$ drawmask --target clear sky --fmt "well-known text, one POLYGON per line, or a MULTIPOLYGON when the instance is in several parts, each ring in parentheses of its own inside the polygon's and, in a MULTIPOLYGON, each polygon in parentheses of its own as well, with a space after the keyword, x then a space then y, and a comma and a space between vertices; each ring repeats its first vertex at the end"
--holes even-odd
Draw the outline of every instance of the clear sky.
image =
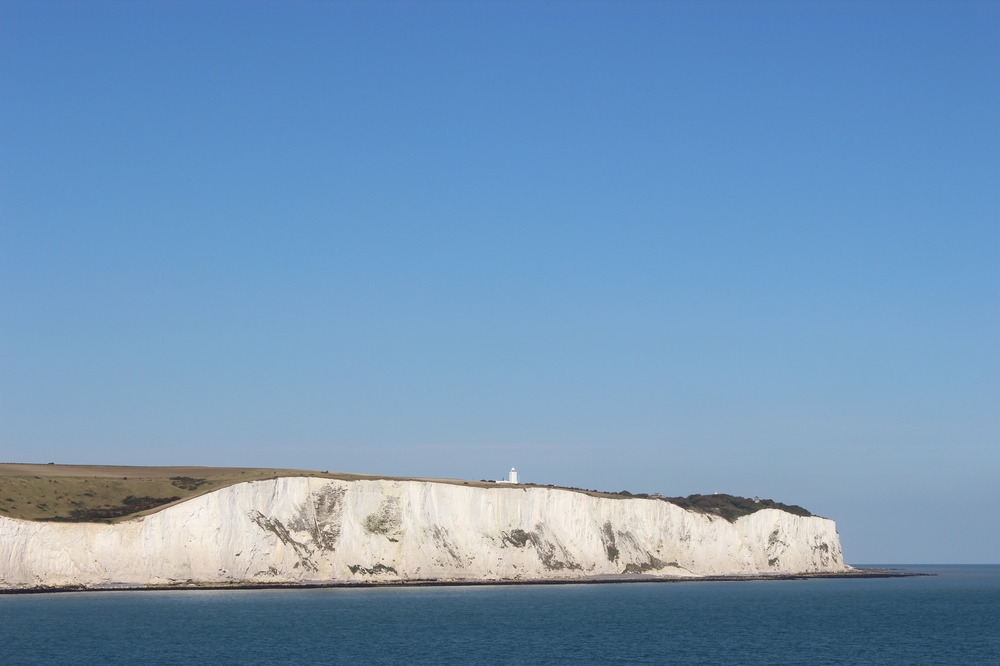
POLYGON ((276 466, 413 476, 500 478, 513 464, 526 482, 674 495, 725 492, 795 503, 837 520, 848 562, 997 562, 1000 539, 1000 2, 61 2, 3 0, 0 11, 0 460, 14 462, 276 466))

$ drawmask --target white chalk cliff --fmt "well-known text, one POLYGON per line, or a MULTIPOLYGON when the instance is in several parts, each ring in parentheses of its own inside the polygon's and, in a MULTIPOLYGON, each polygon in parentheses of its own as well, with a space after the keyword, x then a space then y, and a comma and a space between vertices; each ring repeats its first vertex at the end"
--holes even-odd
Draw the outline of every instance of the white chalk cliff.
POLYGON ((432 482, 373 480, 344 481, 299 477, 236 484, 166 508, 160 512, 114 524, 37 522, 0 517, 0 588, 125 585, 306 583, 425 580, 545 580, 625 574, 685 576, 837 572, 846 570, 834 521, 765 509, 731 522, 654 499, 612 499, 559 489, 512 487, 485 488, 432 482))

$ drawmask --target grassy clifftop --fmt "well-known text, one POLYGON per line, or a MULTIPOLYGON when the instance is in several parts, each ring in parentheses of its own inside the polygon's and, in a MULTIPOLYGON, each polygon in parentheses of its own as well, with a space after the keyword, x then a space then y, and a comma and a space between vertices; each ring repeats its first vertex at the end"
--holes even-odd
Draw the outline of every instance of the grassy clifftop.
POLYGON ((238 483, 294 476, 346 480, 376 480, 427 481, 481 487, 498 487, 490 482, 382 476, 323 471, 276 468, 238 468, 185 466, 156 467, 0 463, 0 516, 29 520, 67 522, 113 522, 154 512, 176 503, 238 483))
MULTIPOLYGON (((381 479, 405 481, 429 481, 469 486, 508 489, 544 486, 499 484, 494 482, 394 477, 309 470, 268 468, 174 467, 142 467, 1 463, 0 468, 0 516, 29 520, 69 522, 112 522, 154 512, 171 505, 237 483, 293 476, 303 476, 344 480, 381 479)), ((720 516, 730 521, 765 508, 780 509, 796 515, 809 516, 810 512, 799 506, 783 504, 772 500, 751 499, 722 494, 667 497, 622 491, 613 493, 551 486, 546 487, 617 499, 635 498, 670 502, 686 509, 720 516)))
POLYGON ((137 467, 0 463, 0 516, 31 520, 80 522, 109 522, 152 512, 181 501, 237 483, 291 476, 309 476, 345 480, 380 477, 305 470, 258 468, 168 467, 137 467))

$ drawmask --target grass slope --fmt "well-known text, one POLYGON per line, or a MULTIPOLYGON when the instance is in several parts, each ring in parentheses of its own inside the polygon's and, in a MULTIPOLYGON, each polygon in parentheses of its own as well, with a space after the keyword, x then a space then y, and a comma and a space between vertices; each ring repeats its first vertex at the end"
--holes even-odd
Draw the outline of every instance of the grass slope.
MULTIPOLYGON (((302 476, 344 480, 371 480, 428 481, 478 487, 516 489, 536 484, 513 485, 482 481, 394 477, 322 471, 272 468, 174 467, 142 467, 0 463, 0 516, 29 520, 79 522, 113 522, 154 512, 177 503, 237 483, 293 476, 302 476)), ((686 498, 641 494, 633 495, 626 491, 612 493, 576 488, 549 487, 614 499, 634 498, 670 502, 689 510, 721 516, 729 521, 765 508, 776 508, 798 515, 812 515, 800 506, 782 504, 771 500, 753 500, 727 495, 693 495, 686 498)))
POLYGON ((152 512, 173 504, 237 483, 291 476, 306 476, 345 480, 387 478, 374 476, 305 470, 258 468, 172 467, 139 467, 0 463, 0 516, 31 520, 49 520, 79 522, 111 522, 152 512))

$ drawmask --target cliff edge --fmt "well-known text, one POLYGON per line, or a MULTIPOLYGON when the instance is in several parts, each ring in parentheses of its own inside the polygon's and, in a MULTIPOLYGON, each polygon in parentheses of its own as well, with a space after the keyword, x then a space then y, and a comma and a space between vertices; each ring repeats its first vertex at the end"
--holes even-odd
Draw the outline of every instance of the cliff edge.
POLYGON ((146 515, 111 524, 42 522, 0 517, 0 589, 207 584, 321 584, 357 582, 554 580, 623 575, 682 576, 829 573, 847 571, 833 520, 767 508, 732 521, 653 499, 613 499, 560 489, 537 487, 477 487, 413 480, 345 480, 299 477, 285 477, 230 485, 146 515))

